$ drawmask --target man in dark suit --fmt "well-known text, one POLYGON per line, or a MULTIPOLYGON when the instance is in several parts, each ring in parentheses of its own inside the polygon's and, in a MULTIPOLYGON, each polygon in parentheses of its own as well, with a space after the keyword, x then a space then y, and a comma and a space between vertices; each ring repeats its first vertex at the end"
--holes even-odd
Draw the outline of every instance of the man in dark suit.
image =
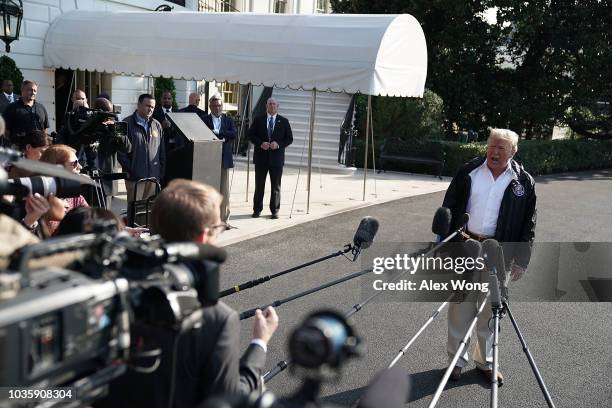
POLYGON ((223 197, 221 205, 221 218, 225 223, 228 219, 230 214, 229 203, 229 169, 233 167, 233 161, 232 152, 233 142, 236 137, 236 128, 232 119, 223 114, 223 101, 221 96, 217 94, 212 96, 209 100, 209 105, 211 113, 204 118, 205 124, 211 129, 218 139, 223 140, 221 171, 221 193, 223 197))
MULTIPOLYGON (((257 312, 253 324, 252 339, 244 354, 240 358, 240 326, 238 313, 222 302, 218 301, 213 304, 203 305, 201 324, 177 338, 174 332, 153 326, 134 336, 134 344, 143 351, 160 348, 162 352, 160 365, 154 373, 141 374, 131 370, 114 384, 117 388, 111 388, 111 396, 116 396, 118 400, 106 406, 119 407, 169 407, 172 373, 175 372, 173 400, 171 406, 177 408, 195 407, 211 396, 236 393, 245 394, 261 389, 267 349, 267 344, 278 327, 278 317, 272 307, 257 312), (173 371, 173 350, 176 350, 176 365, 173 371), (175 340, 179 344, 174 347, 175 340)), ((219 213, 220 195, 213 187, 198 182, 182 179, 175 179, 159 194, 152 208, 152 231, 162 236, 166 242, 185 242, 189 241, 213 245, 218 234, 225 230, 225 224, 221 222, 219 213)))
POLYGON ((197 93, 191 93, 189 96, 189 105, 184 108, 180 109, 179 112, 185 112, 196 113, 203 121, 206 115, 206 112, 198 107, 200 103, 201 98, 199 94, 197 93))
POLYGON ((277 114, 279 103, 272 97, 267 100, 266 106, 267 114, 254 119, 249 131, 249 138, 254 146, 255 182, 255 188, 252 218, 258 218, 263 208, 263 199, 267 174, 270 173, 271 190, 270 207, 273 219, 277 219, 281 200, 280 190, 285 154, 285 148, 293 142, 291 127, 287 118, 277 114))
POLYGON ((161 97, 161 101, 160 105, 157 105, 153 113, 153 118, 162 124, 164 130, 170 127, 172 125, 166 117, 167 113, 173 112, 173 106, 172 108, 173 100, 172 93, 169 91, 164 91, 161 97))
POLYGON ((8 105, 16 101, 19 97, 18 95, 14 94, 13 89, 14 91, 14 86, 12 80, 4 80, 2 83, 2 93, 0 93, 0 114, 2 114, 5 110, 8 105))

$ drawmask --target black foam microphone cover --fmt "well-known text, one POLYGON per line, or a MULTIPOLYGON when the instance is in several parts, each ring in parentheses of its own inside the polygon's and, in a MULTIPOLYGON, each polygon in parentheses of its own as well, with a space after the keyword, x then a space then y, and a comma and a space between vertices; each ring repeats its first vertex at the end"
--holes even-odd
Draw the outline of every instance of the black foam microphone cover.
POLYGON ((482 250, 482 244, 478 241, 473 239, 469 239, 463 243, 464 247, 467 257, 474 259, 478 258, 481 254, 482 250))
POLYGON ((468 213, 464 213, 461 217, 458 225, 463 228, 463 227, 467 227, 470 217, 468 213))
POLYGON ((432 232, 437 235, 444 237, 448 236, 451 226, 451 220, 452 216, 451 212, 448 208, 444 207, 440 207, 435 212, 432 224, 432 232))
POLYGON ((482 244, 482 249, 486 264, 487 268, 498 268, 498 250, 499 244, 497 240, 493 239, 486 239, 482 244))
POLYGON ((405 406, 410 390, 410 383, 408 373, 404 370, 398 367, 394 367, 380 372, 368 386, 359 403, 357 408, 400 408, 405 406))
MULTIPOLYGON (((495 288, 491 288, 492 292, 491 293, 492 302, 498 301, 493 297, 497 296, 499 299, 499 293, 494 292, 499 286, 500 282, 505 288, 505 281, 506 277, 504 256, 502 247, 496 239, 487 239, 482 243, 483 252, 487 268, 491 269, 495 268, 496 272, 495 282, 499 285, 495 288)), ((506 296, 505 291, 503 296, 506 296)))
POLYGON ((372 243, 377 232, 379 227, 379 223, 376 218, 370 216, 366 216, 361 220, 353 240, 354 245, 362 249, 368 248, 372 243))

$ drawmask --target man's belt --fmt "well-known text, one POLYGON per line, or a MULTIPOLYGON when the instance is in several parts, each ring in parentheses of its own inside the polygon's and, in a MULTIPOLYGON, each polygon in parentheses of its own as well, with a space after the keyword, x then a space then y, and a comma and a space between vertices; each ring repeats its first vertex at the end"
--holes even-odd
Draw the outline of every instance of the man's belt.
POLYGON ((486 236, 474 233, 470 231, 465 231, 460 233, 465 240, 469 239, 473 239, 482 242, 488 239, 492 238, 492 236, 486 236))

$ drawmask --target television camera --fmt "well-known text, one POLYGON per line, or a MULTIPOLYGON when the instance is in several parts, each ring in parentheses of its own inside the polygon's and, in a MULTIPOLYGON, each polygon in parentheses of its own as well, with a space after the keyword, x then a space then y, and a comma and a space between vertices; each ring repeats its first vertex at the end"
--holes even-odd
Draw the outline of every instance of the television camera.
POLYGON ((6 387, 66 387, 75 390, 68 406, 83 406, 105 395, 111 381, 125 373, 133 358, 139 357, 131 349, 130 330, 135 323, 167 328, 178 333, 187 330, 197 323, 198 311, 203 306, 217 301, 219 264, 225 260, 225 251, 210 246, 187 243, 167 244, 157 237, 137 239, 121 233, 112 233, 116 226, 101 224, 93 224, 90 233, 56 238, 22 248, 15 253, 7 270, 0 273, 0 383, 6 387), (31 269, 32 260, 42 261, 48 266, 41 269, 31 269), (72 261, 66 265, 66 256, 72 261))

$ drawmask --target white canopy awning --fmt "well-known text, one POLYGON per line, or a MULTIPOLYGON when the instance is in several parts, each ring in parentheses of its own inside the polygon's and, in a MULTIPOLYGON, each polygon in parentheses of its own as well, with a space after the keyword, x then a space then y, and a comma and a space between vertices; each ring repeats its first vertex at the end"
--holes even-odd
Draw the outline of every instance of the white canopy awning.
POLYGON ((161 76, 177 78, 284 87, 299 89, 397 96, 422 96, 426 79, 427 53, 424 35, 419 23, 411 15, 304 15, 225 13, 99 11, 73 11, 59 16, 50 27, 44 43, 44 63, 47 67, 98 71, 121 74, 161 76))

